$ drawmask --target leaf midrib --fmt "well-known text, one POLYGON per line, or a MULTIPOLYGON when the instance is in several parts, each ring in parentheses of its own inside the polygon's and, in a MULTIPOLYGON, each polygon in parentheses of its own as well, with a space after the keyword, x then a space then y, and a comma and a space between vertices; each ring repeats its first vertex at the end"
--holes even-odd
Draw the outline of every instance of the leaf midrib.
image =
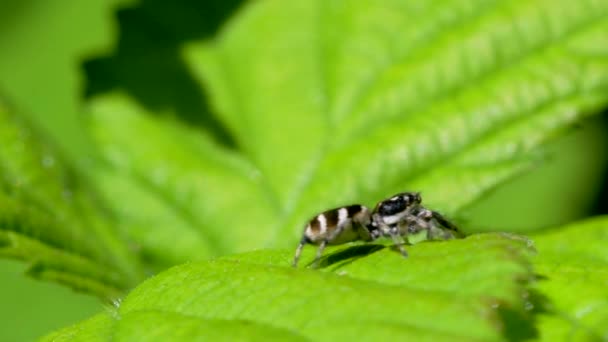
MULTIPOLYGON (((486 138, 490 137, 496 132, 501 130, 506 127, 528 119, 527 115, 516 115, 503 122, 500 127, 495 127, 481 134, 478 140, 473 141, 469 141, 464 145, 431 162, 427 163, 423 167, 416 170, 410 170, 402 177, 407 177, 410 182, 425 174, 425 172, 440 164, 445 164, 471 149, 482 144, 486 138)), ((573 26, 570 30, 566 30, 559 41, 557 39, 549 40, 531 50, 533 53, 524 54, 516 61, 509 63, 509 68, 513 68, 520 65, 526 60, 535 58, 537 55, 562 43, 564 37, 573 35, 590 27, 600 21, 601 15, 598 15, 596 19, 582 24, 573 26)), ((454 88, 453 91, 440 93, 443 100, 459 92, 470 91, 471 86, 483 79, 491 79, 496 77, 496 73, 481 73, 479 79, 467 83, 468 86, 464 88, 454 88)), ((313 171, 306 179, 307 183, 303 184, 300 188, 305 189, 311 186, 317 177, 315 176, 323 162, 321 159, 313 171)), ((541 103, 535 103, 534 108, 530 111, 538 111, 555 104, 554 98, 550 98, 541 103)), ((381 121, 382 125, 377 125, 376 130, 395 124, 397 120, 381 121)), ((409 116, 399 122, 400 126, 417 118, 416 116, 409 116)), ((429 101, 422 106, 424 108, 429 108, 437 103, 436 99, 429 101)), ((566 96, 574 97, 580 93, 580 89, 574 89, 566 96)), ((269 237, 271 242, 276 242, 277 237, 280 232, 278 231, 269 237)), ((326 161, 332 151, 322 154, 326 161)), ((290 201, 294 203, 298 203, 299 197, 290 201)), ((293 212, 293 207, 292 210, 284 217, 289 217, 293 212)), ((287 221, 285 218, 281 223, 281 228, 287 221)), ((301 196, 303 191, 296 195, 301 196)), ((395 183, 396 186, 402 183, 395 183)))
MULTIPOLYGON (((533 58, 551 48, 560 45, 565 38, 573 35, 590 27, 600 21, 604 14, 600 12, 593 20, 585 21, 578 25, 571 26, 559 36, 551 39, 544 40, 542 44, 538 44, 532 48, 520 53, 517 59, 510 60, 504 64, 496 64, 485 72, 480 72, 476 78, 470 79, 456 87, 449 88, 449 91, 443 91, 435 95, 419 105, 416 110, 419 112, 427 108, 434 106, 438 101, 445 100, 459 93, 470 91, 471 87, 476 85, 482 80, 490 80, 496 77, 496 70, 503 69, 510 69, 522 64, 525 61, 533 58)), ((332 153, 337 151, 335 147, 330 150, 322 151, 319 161, 306 177, 301 177, 305 182, 298 188, 305 189, 313 183, 316 178, 315 176, 324 160, 332 153)), ((369 134, 380 129, 395 124, 398 120, 399 124, 403 124, 413 120, 416 116, 408 116, 405 118, 396 118, 390 119, 384 118, 375 124, 366 123, 366 125, 374 127, 374 131, 369 131, 364 133, 369 134)), ((301 191, 293 194, 297 197, 289 202, 297 203, 302 193, 301 191)), ((490 135, 498 129, 487 131, 485 136, 490 135)), ((361 139, 362 135, 353 134, 357 139, 361 139)), ((452 153, 452 157, 458 153, 462 151, 457 151, 452 153)), ((392 64, 388 66, 387 70, 395 65, 392 64)), ((463 146, 461 150, 465 150, 467 146, 463 146)), ((432 167, 432 165, 428 165, 425 169, 432 167)), ((421 171, 417 175, 425 173, 421 171)), ((287 216, 293 212, 288 212, 287 216)), ((486 14, 491 12, 483 12, 486 14)))
MULTIPOLYGON (((289 217, 295 207, 293 204, 297 203, 305 190, 314 180, 319 167, 322 163, 331 153, 335 151, 335 147, 329 139, 325 139, 314 154, 311 151, 311 167, 305 168, 299 182, 295 183, 293 190, 288 198, 287 203, 283 208, 282 217, 289 217)), ((335 104, 330 96, 328 79, 328 74, 322 73, 322 86, 325 91, 326 96, 324 117, 327 117, 327 132, 333 132, 336 127, 332 116, 345 118, 345 115, 332 115, 331 109, 335 104)), ((361 86, 361 90, 357 91, 357 94, 361 94, 366 89, 370 88, 380 75, 384 73, 395 65, 395 61, 388 63, 378 72, 373 80, 365 82, 361 86)), ((344 107, 351 109, 344 111, 349 113, 363 98, 357 101, 361 97, 357 96, 352 104, 344 107)), ((474 12, 480 15, 472 15, 469 19, 476 19, 483 16, 487 11, 474 12)), ((459 23, 468 19, 468 15, 460 18, 451 26, 455 26, 459 23)), ((442 26, 442 30, 437 30, 436 33, 440 35, 445 35, 447 28, 442 26)), ((496 8, 491 6, 487 5, 482 9, 486 10, 496 8)), ((323 36, 324 29, 319 29, 318 36, 323 36)), ((321 58, 321 65, 327 64, 325 58, 321 58)), ((419 21, 424 21, 427 16, 421 16, 419 21)), ((325 45, 320 43, 319 48, 321 51, 325 45)), ((264 183, 268 185, 267 177, 264 177, 264 183)), ((266 186, 267 190, 272 192, 271 186, 266 186)), ((399 61, 406 55, 402 56, 396 56, 399 61)), ((427 42, 423 39, 419 39, 420 43, 427 42)), ((273 197, 278 198, 278 197, 273 191, 273 197)), ((414 43, 411 49, 415 49, 416 45, 414 43)), ((272 236, 270 241, 275 240, 272 236)), ((325 137, 330 137, 326 133, 325 137)), ((319 23, 323 24, 322 19, 319 23)), ((318 28, 323 25, 317 25, 318 28)), ((319 39, 321 42, 325 39, 319 39)), ((428 12, 434 13, 432 10, 428 12)), ((277 199, 275 202, 278 205, 277 199)))

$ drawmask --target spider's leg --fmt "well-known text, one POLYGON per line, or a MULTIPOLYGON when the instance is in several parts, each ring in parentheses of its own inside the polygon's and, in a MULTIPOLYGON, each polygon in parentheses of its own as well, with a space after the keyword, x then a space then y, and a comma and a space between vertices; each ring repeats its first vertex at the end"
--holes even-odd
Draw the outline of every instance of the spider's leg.
POLYGON ((432 211, 432 216, 440 225, 453 232, 455 237, 464 237, 465 235, 458 227, 449 221, 442 215, 438 212, 434 211, 432 211))
POLYGON ((413 234, 417 233, 421 230, 425 230, 427 239, 431 240, 432 236, 432 224, 431 220, 432 216, 432 212, 424 207, 420 206, 417 210, 412 212, 412 216, 407 219, 408 227, 407 225, 408 232, 413 234))
POLYGON ((319 246, 315 259, 313 262, 313 266, 315 267, 317 266, 319 261, 326 246, 335 239, 343 232, 350 222, 349 220, 345 220, 345 221, 336 226, 336 228, 323 240, 319 246))
POLYGON ((372 216, 372 226, 377 227, 379 231, 378 236, 390 237, 394 243, 399 249, 403 257, 408 257, 408 253, 403 246, 404 242, 402 235, 407 235, 407 232, 400 233, 400 228, 404 227, 402 225, 405 223, 402 218, 400 222, 396 222, 392 225, 388 225, 380 214, 376 213, 372 216))
POLYGON ((309 240, 304 236, 301 240, 296 250, 292 264, 293 267, 296 268, 301 255, 301 253, 305 244, 309 242, 309 240))
POLYGON ((313 267, 317 267, 318 265, 318 263, 327 244, 328 243, 327 240, 323 240, 319 246, 319 247, 317 250, 316 256, 314 260, 312 265, 313 267))
POLYGON ((391 237, 396 246, 398 247, 402 256, 406 258, 408 257, 408 253, 407 252, 403 246, 404 242, 403 238, 398 234, 391 234, 391 237))
POLYGON ((387 225, 382 225, 384 226, 382 229, 384 233, 384 235, 386 235, 390 236, 395 245, 398 247, 400 252, 402 256, 407 258, 408 257, 408 253, 407 252, 403 246, 404 242, 403 238, 400 233, 399 230, 398 226, 391 227, 387 225))

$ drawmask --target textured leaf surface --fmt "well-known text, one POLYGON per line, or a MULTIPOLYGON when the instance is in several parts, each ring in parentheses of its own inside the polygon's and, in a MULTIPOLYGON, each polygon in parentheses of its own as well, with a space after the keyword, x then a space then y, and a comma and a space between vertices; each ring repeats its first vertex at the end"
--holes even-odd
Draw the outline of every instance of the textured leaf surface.
POLYGON ((130 231, 134 238, 141 242, 144 254, 154 259, 175 262, 201 258, 231 250, 242 250, 264 244, 265 223, 276 221, 276 212, 268 198, 257 169, 234 152, 218 146, 201 133, 170 120, 160 120, 150 117, 125 97, 116 95, 92 102, 93 124, 94 132, 107 157, 107 168, 98 170, 101 188, 110 203, 118 204, 117 212, 131 227, 130 231), (115 197, 123 200, 117 203, 115 197))
POLYGON ((429 205, 455 214, 493 186, 534 165, 533 148, 598 106, 605 104, 608 73, 606 34, 608 26, 606 1, 566 1, 496 2, 479 0, 438 2, 302 1, 286 6, 280 0, 250 4, 214 42, 193 47, 187 52, 194 69, 206 83, 219 115, 249 159, 258 167, 286 218, 273 229, 269 242, 276 244, 299 231, 302 220, 323 209, 351 202, 371 203, 402 189, 421 189, 429 205))
POLYGON ((558 230, 534 237, 535 245, 539 252, 538 256, 534 261, 535 272, 540 275, 536 288, 542 296, 537 303, 529 303, 537 306, 540 336, 544 341, 553 341, 561 339, 574 340, 608 340, 608 248, 608 218, 601 217, 568 226, 558 230))
MULTIPOLYGON (((267 334, 289 340, 330 340, 341 339, 374 340, 390 338, 425 340, 500 340, 503 328, 501 312, 503 308, 519 309, 522 305, 523 287, 530 275, 525 256, 528 252, 527 240, 500 234, 487 234, 450 242, 424 243, 411 247, 411 258, 403 259, 397 251, 377 245, 333 248, 335 252, 324 261, 324 270, 294 269, 289 266, 291 251, 274 251, 266 250, 222 258, 207 262, 185 264, 171 269, 145 282, 127 296, 115 313, 107 313, 105 318, 114 317, 116 324, 93 324, 89 321, 55 334, 56 339, 70 334, 76 341, 93 329, 103 328, 106 336, 110 330, 116 340, 127 340, 141 334, 143 340, 177 335, 184 340, 214 338, 218 333, 240 334, 246 332, 256 341, 267 334), (356 257, 371 253, 366 259, 356 257), (431 270, 427 275, 421 269, 431 270)), ((312 257, 313 249, 306 250, 305 259, 312 257)))
POLYGON ((28 272, 35 277, 59 282, 107 298, 115 297, 138 282, 141 276, 136 260, 110 224, 110 217, 101 207, 93 194, 75 177, 71 171, 54 152, 52 148, 39 142, 40 138, 6 106, 0 102, 0 191, 0 255, 26 260, 32 264, 28 272))
POLYGON ((207 134, 193 131, 173 121, 151 116, 122 96, 115 95, 94 100, 92 126, 108 167, 96 176, 111 206, 128 223, 131 236, 139 241, 145 255, 161 265, 256 248, 291 246, 301 234, 302 222, 326 208, 352 203, 372 204, 400 190, 421 190, 428 205, 456 218, 486 191, 540 162, 537 146, 607 104, 608 54, 606 41, 608 8, 605 1, 556 2, 539 0, 525 3, 484 1, 413 2, 397 0, 386 2, 296 1, 287 6, 281 1, 254 2, 243 8, 213 41, 192 45, 185 52, 193 71, 207 90, 217 116, 237 143, 235 149, 219 145, 207 134))

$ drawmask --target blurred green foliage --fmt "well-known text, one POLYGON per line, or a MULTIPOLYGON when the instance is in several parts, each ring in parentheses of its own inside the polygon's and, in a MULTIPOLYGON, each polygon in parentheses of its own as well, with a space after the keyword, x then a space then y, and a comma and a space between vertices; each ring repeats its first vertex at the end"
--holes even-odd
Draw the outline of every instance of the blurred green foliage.
POLYGON ((607 213, 608 208, 600 196, 605 195, 606 172, 608 163, 608 123, 605 116, 586 120, 562 137, 547 145, 543 151, 544 161, 528 173, 516 178, 497 188, 484 199, 473 206, 466 214, 474 230, 504 230, 519 232, 555 227, 592 214, 607 213))
POLYGON ((119 0, 115 1, 99 0, 83 2, 75 1, 66 2, 53 0, 44 2, 32 1, 3 1, 0 5, 0 48, 3 52, 0 56, 0 87, 3 97, 16 104, 22 112, 27 113, 36 123, 44 128, 64 150, 64 152, 76 160, 82 154, 91 152, 87 135, 82 131, 81 96, 84 79, 80 66, 86 56, 92 56, 110 48, 115 38, 113 28, 113 12, 119 0))
MULTIPOLYGON (((32 120, 72 164, 94 178, 101 176, 91 170, 104 170, 98 164, 95 148, 83 122, 83 104, 86 99, 118 90, 131 96, 147 115, 160 117, 165 122, 179 121, 200 129, 220 145, 230 150, 238 146, 235 136, 210 108, 209 92, 203 89, 200 71, 192 71, 192 51, 184 58, 183 50, 193 42, 216 36, 218 29, 225 26, 235 12, 243 10, 240 1, 221 1, 209 2, 185 1, 174 2, 150 1, 131 2, 123 1, 97 0, 93 1, 1 2, 0 8, 0 96, 19 112, 32 120)), ((545 148, 537 168, 520 178, 515 178, 496 189, 483 200, 464 210, 457 210, 439 199, 432 199, 440 208, 459 214, 459 219, 470 231, 507 230, 524 232, 559 225, 588 215, 604 183, 608 158, 606 122, 600 119, 590 119, 545 148)), ((16 276, 21 270, 10 262, 2 273, 3 314, 8 316, 0 322, 1 340, 27 340, 90 315, 99 306, 86 297, 68 292, 59 287, 36 283, 16 276), (40 318, 25 315, 36 309, 40 318)), ((154 269, 193 256, 186 250, 171 255, 161 244, 146 257, 154 269)), ((372 202, 379 194, 365 190, 358 193, 360 200, 372 202)), ((310 208, 304 208, 294 219, 294 225, 310 212, 310 208)), ((323 198, 324 204, 346 198, 323 198)), ((216 253, 199 251, 201 258, 216 253)))
POLYGON ((2 305, 0 312, 0 341, 31 341, 49 332, 87 318, 104 309, 98 299, 84 294, 76 293, 70 289, 54 283, 42 282, 23 276, 25 265, 11 260, 0 260, 0 301, 2 305))

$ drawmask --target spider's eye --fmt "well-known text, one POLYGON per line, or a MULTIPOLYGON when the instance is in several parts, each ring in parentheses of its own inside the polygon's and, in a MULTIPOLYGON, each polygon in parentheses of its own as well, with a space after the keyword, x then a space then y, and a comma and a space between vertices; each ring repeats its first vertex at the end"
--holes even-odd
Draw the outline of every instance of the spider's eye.
POLYGON ((410 202, 415 203, 421 203, 422 199, 421 198, 420 193, 414 192, 415 193, 410 193, 409 196, 410 202))

